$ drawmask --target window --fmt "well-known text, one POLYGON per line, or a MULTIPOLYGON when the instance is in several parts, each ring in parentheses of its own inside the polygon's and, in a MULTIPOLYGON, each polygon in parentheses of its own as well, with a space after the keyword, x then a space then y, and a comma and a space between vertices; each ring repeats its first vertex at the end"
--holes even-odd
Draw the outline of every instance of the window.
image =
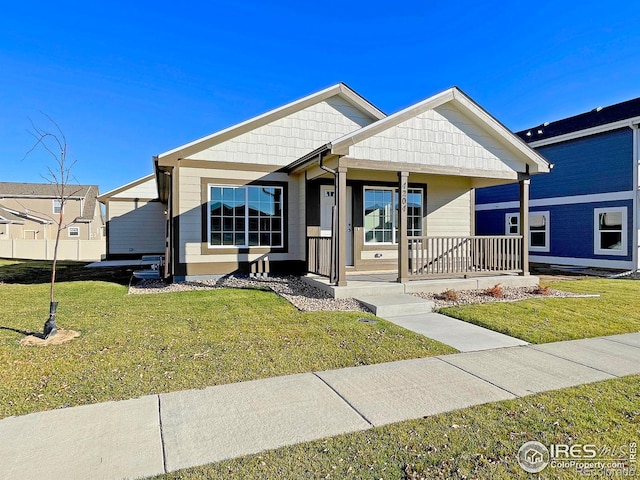
POLYGON ((68 237, 72 238, 73 237, 79 237, 80 235, 79 227, 68 227, 67 234, 68 232, 68 237))
MULTIPOLYGON (((529 212, 529 250, 536 252, 549 252, 550 248, 549 243, 549 212, 529 212)), ((505 235, 520 235, 520 217, 519 213, 509 213, 505 215, 505 235)))
POLYGON ((519 235, 520 229, 519 223, 520 223, 519 213, 511 214, 506 214, 505 219, 505 235, 519 235))
POLYGON ((55 214, 59 214, 61 211, 62 210, 61 205, 61 201, 58 199, 54 199, 53 202, 53 213, 55 214))
POLYGON ((283 188, 268 186, 210 186, 209 196, 209 246, 255 247, 260 246, 283 247, 283 217, 282 213, 283 197, 283 188))
POLYGON ((529 212, 529 251, 545 252, 549 252, 549 212, 529 212))
MULTIPOLYGON (((393 188, 380 188, 364 187, 364 221, 365 243, 397 243, 398 229, 398 207, 399 199, 397 190, 393 188)), ((422 236, 422 189, 409 188, 407 196, 407 236, 422 236)))
POLYGON ((627 255, 627 207, 614 207, 612 208, 598 208, 594 209, 594 253, 601 255, 627 255))

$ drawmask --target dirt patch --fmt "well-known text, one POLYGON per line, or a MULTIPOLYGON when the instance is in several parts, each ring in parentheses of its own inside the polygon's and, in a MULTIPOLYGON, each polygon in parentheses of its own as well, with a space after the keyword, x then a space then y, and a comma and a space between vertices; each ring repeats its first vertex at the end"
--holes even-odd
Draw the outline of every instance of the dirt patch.
POLYGON ((20 344, 26 346, 33 346, 44 347, 62 344, 70 341, 75 338, 80 337, 81 333, 71 330, 58 330, 56 334, 47 339, 42 338, 34 335, 28 335, 20 341, 20 344))

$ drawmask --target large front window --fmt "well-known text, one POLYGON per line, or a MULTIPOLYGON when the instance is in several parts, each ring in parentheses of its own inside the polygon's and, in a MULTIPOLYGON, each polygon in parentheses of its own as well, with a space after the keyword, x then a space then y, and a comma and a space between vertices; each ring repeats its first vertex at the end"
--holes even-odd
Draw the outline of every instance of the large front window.
POLYGON ((259 247, 283 247, 283 242, 283 187, 265 186, 210 186, 209 217, 210 246, 259 247))
MULTIPOLYGON (((365 243, 397 243, 398 233, 398 194, 396 189, 390 188, 381 188, 365 187, 364 192, 364 221, 365 243)), ((422 189, 408 189, 407 200, 407 236, 422 236, 422 189)))

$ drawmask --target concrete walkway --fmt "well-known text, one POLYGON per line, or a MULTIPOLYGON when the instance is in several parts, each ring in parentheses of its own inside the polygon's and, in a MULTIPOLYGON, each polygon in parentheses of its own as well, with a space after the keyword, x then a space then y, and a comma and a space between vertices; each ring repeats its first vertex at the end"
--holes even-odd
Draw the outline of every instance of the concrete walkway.
POLYGON ((420 334, 451 346, 462 352, 467 352, 499 348, 528 345, 528 342, 475 325, 437 313, 418 314, 395 316, 385 316, 384 319, 420 334))
POLYGON ((639 333, 548 344, 511 347, 274 378, 150 396, 129 400, 62 409, 0 420, 0 475, 3 480, 24 479, 119 479, 149 476, 312 440, 495 401, 612 378, 640 372, 640 337, 639 333))
POLYGON ((402 327, 451 346, 463 352, 527 345, 525 341, 437 313, 433 313, 434 303, 430 301, 407 294, 397 294, 392 294, 372 296, 360 296, 356 298, 376 315, 402 327))

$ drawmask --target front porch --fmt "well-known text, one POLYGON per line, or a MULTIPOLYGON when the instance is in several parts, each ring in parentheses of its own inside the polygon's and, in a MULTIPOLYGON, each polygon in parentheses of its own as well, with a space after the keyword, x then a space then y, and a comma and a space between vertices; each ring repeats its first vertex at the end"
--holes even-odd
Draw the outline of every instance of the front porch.
POLYGON ((439 293, 449 290, 482 290, 490 288, 498 284, 505 287, 526 287, 539 285, 539 277, 531 275, 505 274, 480 276, 469 278, 460 277, 420 279, 398 282, 396 272, 375 272, 359 273, 353 272, 346 275, 347 284, 343 286, 338 286, 331 283, 329 278, 312 274, 302 277, 305 282, 326 292, 334 298, 352 298, 364 296, 372 297, 386 295, 415 293, 419 292, 434 293, 439 293))
MULTIPOLYGON (((459 90, 452 89, 322 146, 288 166, 286 171, 300 179, 300 197, 305 209, 305 247, 308 273, 328 278, 320 282, 328 286, 345 287, 357 281, 351 273, 375 270, 393 272, 399 292, 416 288, 414 282, 441 279, 470 288, 499 283, 506 279, 529 276, 528 220, 530 175, 549 171, 549 164, 459 90), (475 188, 518 182, 520 190, 520 205, 517 225, 510 225, 501 236, 475 236, 475 188)), ((538 279, 517 280, 530 285, 538 279)))

